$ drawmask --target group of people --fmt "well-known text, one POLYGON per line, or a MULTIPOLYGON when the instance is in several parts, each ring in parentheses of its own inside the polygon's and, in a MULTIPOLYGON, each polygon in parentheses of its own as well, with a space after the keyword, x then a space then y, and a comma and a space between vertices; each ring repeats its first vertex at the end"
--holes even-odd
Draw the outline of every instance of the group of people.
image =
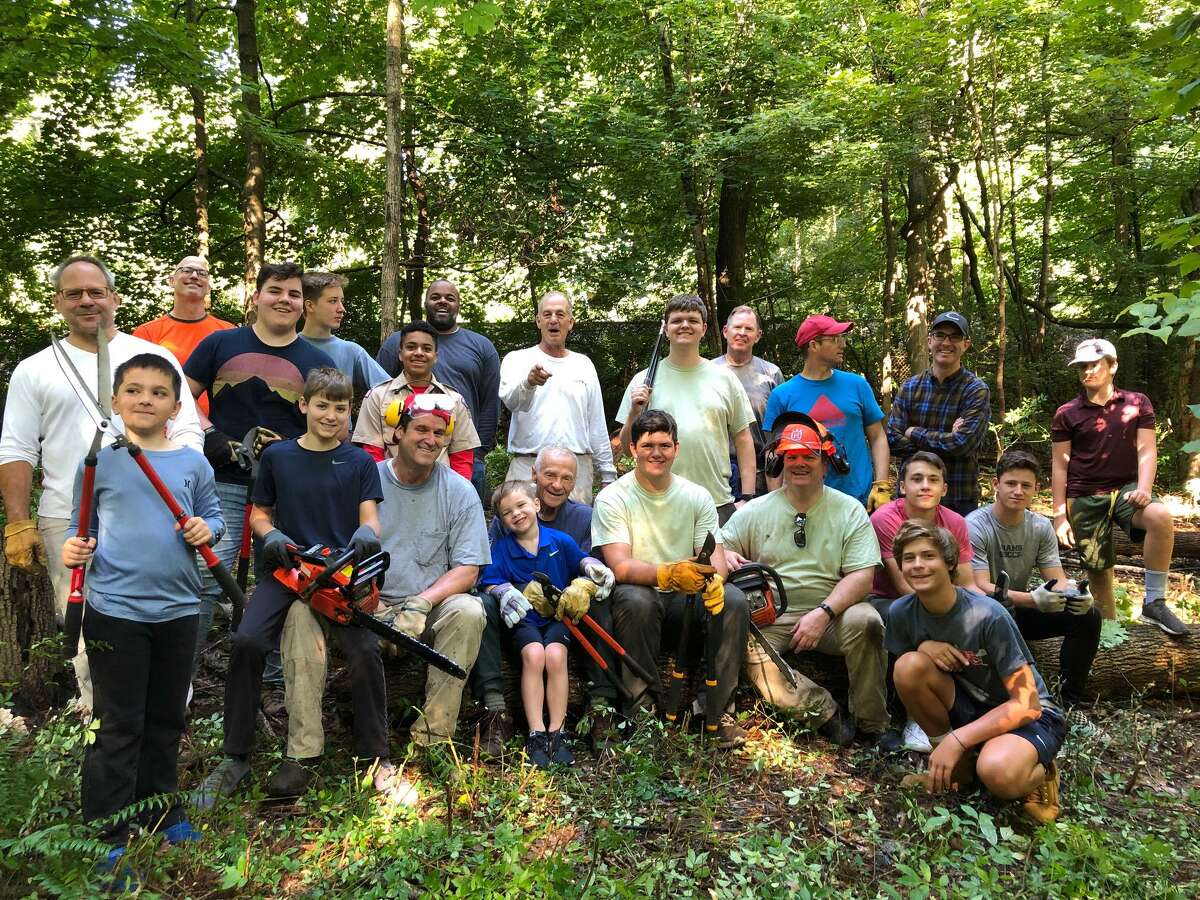
MULTIPOLYGON (((53 272, 54 301, 68 335, 20 363, 11 377, 0 444, 6 556, 15 567, 49 570, 61 618, 74 569, 88 566, 83 638, 73 661, 82 705, 101 720, 82 775, 84 819, 104 822, 116 867, 132 827, 157 827, 170 842, 197 838, 181 805, 120 818, 125 806, 177 790, 177 753, 195 676, 222 587, 192 551, 207 544, 232 568, 249 528, 256 584, 231 639, 225 686, 224 757, 192 795, 202 808, 234 792, 248 779, 262 682, 282 682, 288 715, 287 758, 266 784, 272 796, 303 793, 325 746, 321 717, 331 635, 347 664, 354 711, 354 751, 389 802, 413 803, 417 793, 390 756, 382 653, 396 649, 365 629, 323 619, 285 583, 300 548, 354 548, 357 560, 390 554, 375 616, 469 671, 466 687, 483 709, 482 750, 498 757, 516 732, 500 673, 506 652, 520 657, 527 760, 538 766, 573 762, 566 720, 570 653, 580 654, 597 750, 617 740, 617 723, 650 709, 676 716, 657 667, 664 653, 705 665, 692 711, 723 750, 745 742, 732 699, 742 673, 766 701, 805 720, 833 743, 928 751, 929 769, 918 778, 931 791, 963 786, 974 777, 1042 822, 1058 815, 1056 758, 1069 708, 1084 702, 1103 617, 1114 617, 1112 524, 1145 544, 1145 618, 1175 636, 1188 631, 1164 601, 1173 535, 1170 513, 1154 499, 1155 415, 1145 395, 1116 387, 1117 351, 1106 339, 1086 339, 1074 351, 1082 392, 1057 410, 1051 430, 1053 521, 1029 510, 1042 481, 1042 461, 1016 449, 996 461, 992 503, 980 507, 979 459, 990 415, 988 386, 961 363, 971 344, 969 322, 957 311, 938 314, 928 328, 929 369, 905 381, 886 417, 866 379, 841 368, 851 323, 810 315, 796 332, 804 367, 791 378, 753 353, 763 328, 752 307, 735 308, 722 328, 727 352, 712 361, 701 356, 709 312, 697 296, 672 297, 661 321, 669 353, 629 382, 615 419, 634 468, 618 478, 595 366, 566 344, 574 322, 571 298, 554 290, 537 304, 538 344, 500 357, 488 338, 458 324, 460 293, 448 279, 429 285, 425 321, 409 323, 384 341, 377 358, 335 334, 345 312, 344 279, 284 262, 262 266, 252 300, 253 324, 236 327, 208 313, 209 270, 203 257, 184 257, 167 279, 174 293, 171 312, 124 335, 113 324, 119 298, 112 274, 98 257, 72 256, 53 272), (80 528, 83 459, 97 424, 88 400, 101 394, 110 373, 115 429, 147 456, 184 511, 175 518, 119 446, 98 454, 91 519, 80 528), (787 609, 750 637, 750 601, 736 574, 752 562, 771 569, 786 591, 787 609), (850 681, 848 708, 784 659, 798 650, 843 656, 850 681), (507 476, 490 497, 493 521, 485 522, 483 459, 495 444, 500 403, 510 411, 507 476), (1053 693, 1038 672, 1025 640, 1062 636, 1061 682, 1053 693), (1067 578, 1058 545, 1078 546, 1088 581, 1067 578), (579 622, 615 638, 580 653, 579 622), (30 504, 37 469, 42 489, 35 521, 30 504)), ((411 740, 420 749, 453 741, 465 684, 432 665, 411 740)))

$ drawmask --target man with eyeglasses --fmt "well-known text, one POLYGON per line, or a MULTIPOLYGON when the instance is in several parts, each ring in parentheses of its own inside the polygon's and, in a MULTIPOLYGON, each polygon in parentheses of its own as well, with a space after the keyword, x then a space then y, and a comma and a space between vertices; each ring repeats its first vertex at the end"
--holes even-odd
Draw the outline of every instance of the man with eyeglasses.
POLYGON ((898 393, 887 420, 886 428, 889 445, 900 466, 918 450, 933 451, 946 462, 948 491, 943 505, 964 516, 979 506, 978 454, 987 435, 990 413, 990 391, 983 380, 962 366, 962 357, 971 345, 968 321, 959 312, 947 311, 937 316, 931 324, 927 342, 931 363, 926 371, 909 378, 898 393))
POLYGON ((797 331, 796 342, 804 355, 804 364, 801 371, 772 392, 768 400, 763 425, 769 431, 782 412, 800 412, 809 415, 831 431, 845 450, 849 469, 847 473, 826 472, 827 485, 857 498, 869 512, 891 499, 893 486, 889 476, 889 446, 882 422, 884 415, 868 382, 861 375, 842 370, 847 338, 853 322, 840 322, 831 316, 813 315, 805 319, 797 331))
POLYGON ((778 652, 814 651, 844 657, 849 675, 849 719, 829 691, 792 669, 793 686, 756 640, 748 643, 744 671, 766 702, 811 718, 821 736, 840 746, 849 746, 858 731, 862 741, 890 752, 899 747, 899 736, 889 729, 885 692, 887 660, 883 647, 884 627, 879 613, 865 600, 881 555, 867 513, 858 499, 828 486, 825 471, 836 448, 818 423, 804 414, 786 413, 767 449, 768 466, 774 463, 783 486, 739 509, 722 529, 729 566, 735 570, 752 561, 772 567, 780 574, 787 596, 787 610, 771 625, 762 628, 765 637, 778 652))
POLYGON ((499 398, 511 412, 507 449, 511 457, 505 480, 530 480, 535 456, 545 446, 567 447, 577 456, 577 475, 571 499, 591 505, 593 497, 593 468, 599 468, 602 486, 617 479, 598 376, 592 361, 585 355, 567 349, 566 340, 574 324, 572 300, 560 291, 550 291, 540 298, 535 319, 541 338, 537 345, 505 354, 500 370, 499 398))
MULTIPOLYGON (((233 324, 210 314, 208 310, 208 301, 210 293, 210 275, 207 260, 198 256, 184 256, 167 279, 173 293, 173 305, 169 313, 140 325, 133 330, 133 335, 163 347, 172 353, 182 366, 200 342, 211 333, 232 328, 233 324)), ((209 411, 207 395, 203 395, 195 401, 201 413, 207 416, 209 411)))
MULTIPOLYGON (((113 318, 119 302, 112 274, 99 258, 82 254, 66 260, 53 271, 54 305, 69 330, 59 352, 53 345, 19 362, 11 375, 0 436, 0 492, 6 513, 5 554, 10 564, 33 574, 48 569, 54 592, 57 618, 63 622, 71 573, 61 562, 61 551, 68 534, 76 472, 96 430, 95 412, 83 391, 97 394, 97 335, 102 327, 107 335, 111 371, 135 355, 150 352, 167 359, 183 375, 178 362, 164 348, 117 330, 113 318), (40 466, 42 487, 36 525, 30 513, 34 469, 40 466)), ((170 422, 170 439, 200 451, 204 442, 193 399, 182 395, 180 413, 170 422)), ((91 708, 91 688, 86 655, 81 652, 74 660, 83 709, 91 708)))

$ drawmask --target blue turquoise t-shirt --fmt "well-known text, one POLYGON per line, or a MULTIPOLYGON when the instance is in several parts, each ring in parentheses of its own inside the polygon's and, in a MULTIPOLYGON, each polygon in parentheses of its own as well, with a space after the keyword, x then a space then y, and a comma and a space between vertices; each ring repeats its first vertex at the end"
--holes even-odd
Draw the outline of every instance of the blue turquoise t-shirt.
MULTIPOLYGON (((523 548, 512 533, 507 532, 491 547, 492 560, 484 570, 479 580, 480 587, 486 588, 507 582, 520 590, 531 580, 534 572, 540 572, 548 576, 555 587, 563 590, 578 573, 584 555, 574 540, 564 533, 543 525, 539 527, 539 542, 537 556, 533 555, 523 548)), ((551 621, 532 611, 525 618, 539 628, 551 621)))
POLYGON ((884 415, 867 381, 860 375, 835 369, 829 378, 815 381, 798 374, 773 390, 768 400, 763 422, 764 431, 770 431, 776 418, 784 412, 799 412, 807 414, 828 428, 844 447, 850 468, 849 474, 841 475, 828 468, 825 480, 827 485, 855 497, 865 505, 874 477, 874 467, 865 433, 866 426, 882 421, 884 415))

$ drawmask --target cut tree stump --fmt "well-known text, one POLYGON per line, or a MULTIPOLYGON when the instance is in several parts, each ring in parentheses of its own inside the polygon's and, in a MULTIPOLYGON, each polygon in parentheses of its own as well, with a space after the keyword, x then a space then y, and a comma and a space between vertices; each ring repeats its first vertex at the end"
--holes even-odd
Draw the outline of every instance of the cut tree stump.
MULTIPOLYGON (((53 594, 48 575, 44 571, 37 575, 32 575, 9 565, 6 557, 0 552, 0 689, 12 690, 18 709, 22 712, 47 709, 60 693, 55 679, 64 673, 61 650, 55 638, 58 631, 54 613, 53 594)), ((3 550, 3 538, 0 534, 0 551, 3 550)))

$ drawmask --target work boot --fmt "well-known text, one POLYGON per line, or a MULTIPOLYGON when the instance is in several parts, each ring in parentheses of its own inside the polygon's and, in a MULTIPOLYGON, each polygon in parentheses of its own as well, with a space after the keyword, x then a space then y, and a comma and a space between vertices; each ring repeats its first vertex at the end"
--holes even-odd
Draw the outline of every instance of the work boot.
POLYGON ((549 737, 546 731, 530 731, 525 746, 525 750, 530 764, 539 768, 547 768, 551 761, 549 754, 549 737))
POLYGON ((574 764, 575 760, 574 756, 570 749, 564 730, 561 728, 549 733, 549 755, 552 762, 559 765, 570 766, 574 764))
POLYGON ((817 729, 818 734, 839 748, 845 748, 850 746, 854 739, 856 731, 855 722, 838 706, 832 717, 817 729))
POLYGON ((202 833, 194 828, 187 819, 182 819, 172 825, 162 829, 160 833, 167 843, 173 845, 201 841, 202 833))
POLYGON ((419 802, 419 795, 415 787, 404 775, 403 771, 389 760, 381 759, 373 767, 373 788, 385 803, 394 806, 415 807, 419 802))
POLYGON ((227 756, 223 760, 204 780, 192 796, 193 805, 200 809, 210 809, 220 797, 230 796, 250 772, 249 759, 227 756))
POLYGON ((747 732, 739 726, 733 716, 727 713, 721 716, 720 723, 716 732, 717 744, 719 749, 728 750, 740 747, 746 743, 748 736, 747 732))
POLYGON ((482 723, 480 752, 488 757, 498 757, 502 755, 508 743, 514 735, 515 731, 512 717, 506 709, 486 711, 482 723))
POLYGON ((268 782, 266 788, 267 795, 274 798, 289 798, 303 795, 315 777, 315 765, 320 757, 316 757, 308 760, 286 759, 268 782))
POLYGON ((1025 798, 1022 805, 1022 810, 1025 816, 1039 824, 1046 824, 1054 822, 1058 818, 1060 811, 1059 789, 1060 785, 1059 776, 1056 764, 1052 761, 1047 769, 1046 780, 1025 798))
POLYGON ((610 749, 621 739, 617 730, 614 714, 606 708, 597 707, 592 710, 592 722, 589 734, 593 749, 597 753, 610 749))
POLYGON ((897 730, 889 728, 881 732, 863 732, 858 734, 856 740, 862 745, 872 748, 885 755, 896 754, 904 749, 903 739, 897 730))

